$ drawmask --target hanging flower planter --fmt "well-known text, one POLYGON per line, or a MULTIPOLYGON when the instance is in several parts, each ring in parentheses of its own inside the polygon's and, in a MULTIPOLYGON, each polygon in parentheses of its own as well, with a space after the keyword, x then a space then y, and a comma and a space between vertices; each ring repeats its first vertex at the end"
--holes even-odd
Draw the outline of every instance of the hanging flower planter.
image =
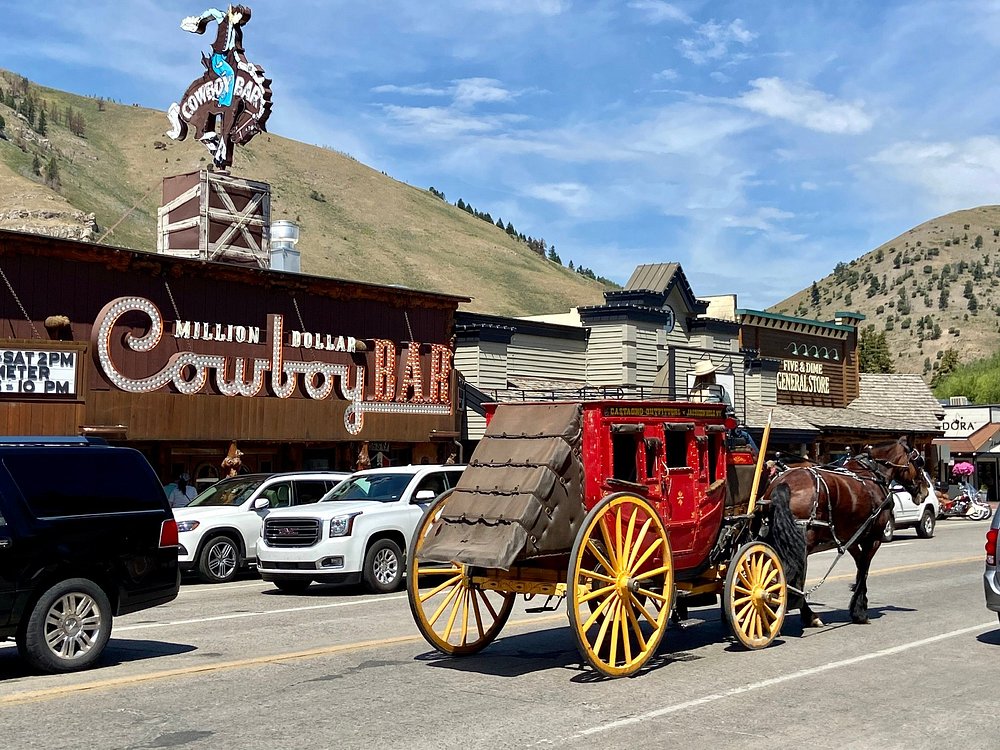
POLYGON ((974 467, 972 463, 968 462, 958 462, 952 468, 952 475, 959 477, 966 477, 971 476, 974 472, 974 467))

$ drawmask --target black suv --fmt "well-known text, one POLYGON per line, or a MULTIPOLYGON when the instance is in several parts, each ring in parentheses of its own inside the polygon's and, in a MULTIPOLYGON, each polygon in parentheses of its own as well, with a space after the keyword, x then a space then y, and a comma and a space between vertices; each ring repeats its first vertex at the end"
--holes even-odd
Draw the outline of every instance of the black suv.
POLYGON ((111 446, 96 438, 4 437, 0 439, 0 640, 15 637, 20 654, 38 669, 48 672, 65 672, 89 667, 98 659, 110 636, 113 615, 122 615, 170 601, 178 594, 177 527, 163 490, 151 466, 139 451, 111 446))

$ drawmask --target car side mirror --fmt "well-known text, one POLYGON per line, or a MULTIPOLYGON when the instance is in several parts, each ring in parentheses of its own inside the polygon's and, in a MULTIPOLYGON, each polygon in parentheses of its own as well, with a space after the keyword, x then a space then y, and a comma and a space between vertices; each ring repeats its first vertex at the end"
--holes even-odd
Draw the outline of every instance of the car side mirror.
POLYGON ((437 495, 431 490, 418 490, 416 493, 412 502, 415 504, 419 504, 428 502, 434 499, 437 495))
POLYGON ((256 511, 263 510, 269 508, 270 502, 268 498, 264 497, 259 497, 254 501, 253 505, 253 509, 256 511))

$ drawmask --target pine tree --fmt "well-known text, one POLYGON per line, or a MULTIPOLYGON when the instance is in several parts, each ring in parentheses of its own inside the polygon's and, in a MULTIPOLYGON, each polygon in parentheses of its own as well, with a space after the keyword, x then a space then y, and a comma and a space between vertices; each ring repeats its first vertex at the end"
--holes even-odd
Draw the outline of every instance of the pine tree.
POLYGON ((810 292, 810 297, 812 305, 815 307, 819 306, 821 299, 819 289, 817 283, 814 281, 812 284, 810 292))
POLYGON ((44 136, 47 134, 47 124, 46 113, 44 109, 42 109, 39 114, 38 121, 36 128, 36 131, 39 135, 44 136))
POLYGON ((884 331, 876 333, 873 326, 868 326, 861 331, 858 342, 859 370, 864 373, 891 373, 895 372, 893 360, 888 345, 884 331))
POLYGON ((59 168, 55 157, 53 156, 47 164, 45 172, 45 183, 54 188, 60 186, 59 168))
POLYGON ((37 153, 33 157, 31 168, 33 174, 37 176, 41 176, 41 163, 39 159, 37 153))

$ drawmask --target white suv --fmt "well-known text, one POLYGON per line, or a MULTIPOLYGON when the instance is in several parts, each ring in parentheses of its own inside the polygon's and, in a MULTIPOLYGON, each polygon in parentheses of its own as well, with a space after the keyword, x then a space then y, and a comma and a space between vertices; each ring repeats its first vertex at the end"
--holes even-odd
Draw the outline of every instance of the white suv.
POLYGON ((256 561, 258 540, 260 536, 262 518, 274 509, 315 502, 350 474, 345 472, 309 471, 277 474, 249 474, 223 479, 202 492, 186 506, 173 509, 180 540, 178 561, 181 571, 196 570, 201 579, 210 583, 222 583, 233 579, 240 569, 256 561))
POLYGON ((283 591, 300 594, 314 581, 326 583, 363 583, 372 593, 385 593, 398 588, 405 568, 406 548, 425 509, 437 496, 456 485, 465 467, 452 465, 410 465, 359 471, 331 491, 318 503, 275 511, 265 519, 262 536, 257 546, 258 570, 264 580, 272 582, 283 591))
POLYGON ((932 538, 939 510, 939 502, 932 483, 925 471, 924 478, 929 488, 928 494, 920 504, 915 503, 910 493, 894 482, 890 487, 893 497, 893 513, 882 532, 882 542, 891 542, 896 529, 904 527, 916 527, 917 535, 922 538, 932 538))

